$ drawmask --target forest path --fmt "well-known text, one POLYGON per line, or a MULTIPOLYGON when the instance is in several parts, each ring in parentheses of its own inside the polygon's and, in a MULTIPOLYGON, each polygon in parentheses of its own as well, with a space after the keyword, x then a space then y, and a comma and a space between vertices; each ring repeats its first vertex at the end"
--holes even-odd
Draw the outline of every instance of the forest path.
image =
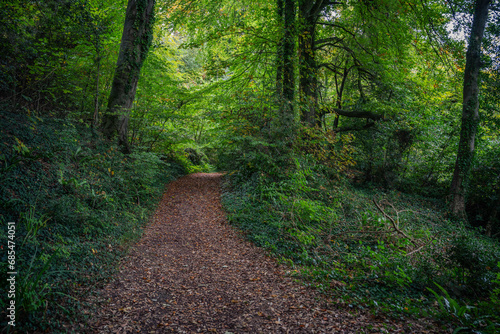
POLYGON ((264 251, 244 240, 227 222, 220 201, 220 186, 221 174, 207 174, 199 173, 183 177, 170 184, 151 222, 145 230, 142 238, 131 250, 120 266, 120 270, 111 282, 100 290, 92 302, 95 307, 87 330, 92 333, 335 333, 362 333, 379 332, 404 333, 429 333, 421 323, 395 323, 386 319, 376 319, 368 314, 355 314, 333 304, 324 302, 317 292, 302 285, 286 275, 286 269, 267 256, 264 251))

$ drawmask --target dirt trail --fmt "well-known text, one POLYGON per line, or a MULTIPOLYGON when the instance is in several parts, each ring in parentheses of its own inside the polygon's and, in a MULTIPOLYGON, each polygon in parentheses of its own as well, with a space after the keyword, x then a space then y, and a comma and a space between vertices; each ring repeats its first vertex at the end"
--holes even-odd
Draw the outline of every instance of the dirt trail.
POLYGON ((375 318, 367 314, 351 314, 346 310, 331 303, 322 302, 317 292, 293 281, 285 272, 286 268, 279 266, 260 249, 243 240, 227 222, 220 201, 220 184, 221 174, 207 174, 199 173, 184 177, 170 184, 150 224, 146 229, 143 237, 124 260, 116 277, 95 296, 93 302, 96 307, 87 329, 91 333, 326 333, 360 333, 381 332, 385 326, 390 333, 429 333, 421 323, 395 323, 389 320, 375 318))

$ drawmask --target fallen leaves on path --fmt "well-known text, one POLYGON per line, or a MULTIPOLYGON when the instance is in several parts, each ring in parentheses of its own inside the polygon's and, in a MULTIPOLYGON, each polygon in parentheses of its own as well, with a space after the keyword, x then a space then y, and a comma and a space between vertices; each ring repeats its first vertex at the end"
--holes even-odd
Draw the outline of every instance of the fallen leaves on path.
POLYGON ((356 313, 341 306, 326 302, 319 293, 295 281, 286 275, 285 270, 261 250, 243 239, 227 222, 220 201, 220 184, 221 174, 207 174, 200 173, 186 176, 170 184, 150 224, 145 230, 143 237, 124 260, 116 277, 93 297, 94 310, 86 331, 93 333, 341 333, 369 333, 373 332, 408 333, 433 333, 425 322, 405 321, 398 323, 382 319, 376 319, 369 314, 356 313))

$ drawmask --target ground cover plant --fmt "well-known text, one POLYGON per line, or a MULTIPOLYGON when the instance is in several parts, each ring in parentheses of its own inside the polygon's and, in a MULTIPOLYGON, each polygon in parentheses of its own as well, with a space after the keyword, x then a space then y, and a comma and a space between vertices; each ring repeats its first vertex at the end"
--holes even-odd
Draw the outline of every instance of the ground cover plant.
MULTIPOLYGON (((121 258, 130 244, 140 236, 141 230, 162 194, 166 183, 184 173, 185 168, 179 163, 153 153, 139 152, 126 156, 118 151, 116 147, 93 135, 87 127, 67 121, 3 112, 1 125, 3 136, 1 146, 2 246, 7 250, 7 222, 15 222, 15 266, 19 274, 17 284, 17 331, 27 331, 45 329, 64 331, 62 324, 77 313, 80 301, 97 284, 110 276, 116 269, 117 260, 121 258)), ((2 308, 6 310, 7 304, 7 251, 2 251, 2 308)))
MULTIPOLYGON (((357 307, 370 309, 376 314, 380 312, 395 316, 435 317, 443 320, 443 327, 450 326, 459 331, 493 333, 499 329, 498 284, 500 249, 497 241, 483 236, 480 231, 462 222, 449 219, 444 200, 383 187, 379 184, 368 185, 331 177, 331 171, 311 156, 297 155, 293 170, 286 178, 260 171, 248 179, 239 177, 237 171, 227 177, 223 199, 231 222, 245 233, 248 239, 263 247, 290 267, 290 274, 319 289, 338 302, 357 307)), ((344 158, 336 163, 346 163, 344 158)))
POLYGON ((339 303, 370 309, 372 313, 440 318, 457 331, 498 332, 500 205, 500 49, 499 0, 410 1, 235 0, 18 0, 0 3, 0 157, 1 289, 2 313, 9 299, 5 293, 11 238, 16 238, 16 265, 20 273, 16 298, 22 330, 38 331, 63 330, 64 320, 78 322, 80 297, 109 275, 129 244, 137 239, 166 182, 184 173, 222 171, 228 175, 223 199, 231 222, 258 245, 265 248, 290 266, 291 273, 339 303))

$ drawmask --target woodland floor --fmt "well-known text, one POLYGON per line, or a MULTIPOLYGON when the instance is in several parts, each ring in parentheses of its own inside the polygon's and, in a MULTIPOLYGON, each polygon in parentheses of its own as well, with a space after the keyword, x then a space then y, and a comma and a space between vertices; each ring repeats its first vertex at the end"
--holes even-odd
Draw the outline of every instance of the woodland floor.
POLYGON ((287 268, 267 256, 265 252, 248 242, 227 222, 220 200, 220 188, 221 174, 205 174, 199 173, 186 176, 170 184, 142 238, 131 250, 120 265, 120 270, 110 282, 91 297, 91 309, 85 311, 90 314, 89 323, 78 331, 92 333, 333 333, 438 333, 430 320, 398 320, 375 317, 368 313, 359 313, 344 305, 329 302, 316 291, 296 281, 287 274, 287 268))

